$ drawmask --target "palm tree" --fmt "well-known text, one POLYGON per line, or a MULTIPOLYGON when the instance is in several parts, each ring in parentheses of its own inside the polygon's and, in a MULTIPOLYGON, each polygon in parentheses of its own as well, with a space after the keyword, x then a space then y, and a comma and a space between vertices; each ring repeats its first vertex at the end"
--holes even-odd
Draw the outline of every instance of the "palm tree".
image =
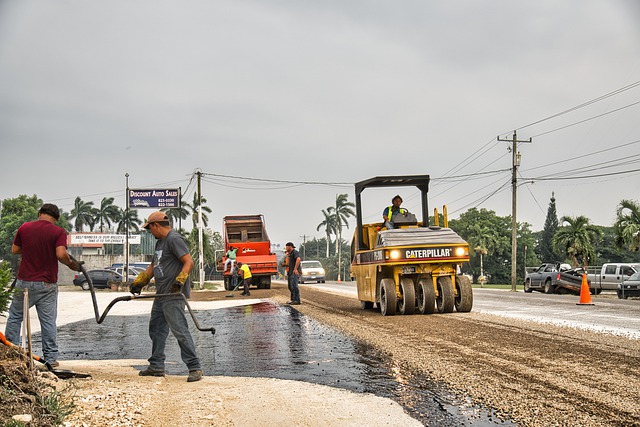
MULTIPOLYGON (((197 228, 198 222, 198 208, 199 204, 198 195, 194 192, 193 202, 192 204, 184 203, 183 201, 183 205, 190 209, 191 209, 192 215, 193 228, 197 228)), ((208 218, 205 212, 210 213, 212 212, 211 208, 204 205, 207 201, 205 197, 201 197, 202 205, 202 212, 203 210, 202 216, 203 226, 207 228, 208 222, 208 218)))
POLYGON ((120 208, 116 221, 117 223, 117 233, 125 233, 127 230, 132 231, 140 231, 140 226, 143 222, 139 219, 138 215, 138 211, 134 209, 128 209, 130 210, 120 208))
POLYGON ((189 211, 185 208, 190 206, 189 205, 181 200, 180 207, 170 208, 164 208, 160 210, 165 213, 166 213, 174 225, 177 221, 177 223, 181 223, 181 220, 186 220, 189 216, 189 211))
POLYGON ((553 239, 553 246, 555 251, 570 258, 574 267, 580 266, 580 261, 585 266, 595 258, 595 240, 601 236, 601 230, 596 226, 589 224, 590 220, 584 216, 570 217, 572 216, 564 216, 560 219, 563 226, 559 228, 553 239))
POLYGON ((336 253, 338 253, 339 243, 341 240, 342 226, 345 225, 348 229, 348 218, 355 215, 355 214, 352 208, 356 205, 353 203, 348 201, 348 194, 341 194, 336 196, 336 203, 335 207, 330 207, 326 210, 335 217, 335 231, 337 232, 336 247, 336 253))
POLYGON ((114 197, 106 198, 106 197, 101 200, 100 207, 95 210, 94 224, 95 223, 99 224, 99 229, 101 233, 104 232, 104 224, 111 228, 111 224, 117 220, 119 214, 118 207, 112 203, 114 202, 114 197))
POLYGON ((625 199, 621 201, 617 209, 617 218, 613 226, 614 230, 616 246, 620 249, 628 248, 629 250, 636 251, 640 250, 640 204, 634 201, 625 199))
POLYGON ((323 208, 322 212, 325 218, 317 227, 317 232, 324 226, 326 237, 326 257, 328 258, 330 255, 329 250, 330 252, 330 238, 331 234, 336 234, 336 228, 335 226, 336 222, 336 216, 331 214, 330 215, 331 206, 326 212, 323 208))
POLYGON ((484 256, 491 252, 493 252, 499 241, 499 237, 496 232, 496 231, 488 227, 476 223, 471 226, 469 230, 470 233, 468 237, 469 242, 475 244, 474 251, 480 256, 480 280, 484 281, 484 270, 483 266, 484 256))
POLYGON ((95 225, 94 217, 95 215, 95 210, 93 207, 93 202, 83 202, 79 196, 75 198, 74 207, 71 211, 69 215, 69 220, 74 219, 75 217, 74 227, 77 232, 82 232, 85 225, 87 225, 90 227, 91 231, 95 225))

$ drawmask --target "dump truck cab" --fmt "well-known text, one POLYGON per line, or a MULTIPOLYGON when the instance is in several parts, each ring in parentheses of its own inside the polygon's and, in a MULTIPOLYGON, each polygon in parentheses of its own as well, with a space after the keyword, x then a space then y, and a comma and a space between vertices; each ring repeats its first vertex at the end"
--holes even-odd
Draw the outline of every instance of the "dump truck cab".
POLYGON ((375 177, 355 184, 357 226, 352 243, 352 261, 350 275, 356 280, 359 299, 363 309, 372 309, 376 303, 383 315, 406 314, 424 314, 453 312, 454 308, 460 312, 468 312, 472 310, 473 298, 471 283, 467 277, 459 274, 461 264, 470 260, 468 243, 448 227, 446 206, 443 210, 444 220, 443 228, 438 225, 439 212, 434 211, 435 225, 429 225, 427 196, 429 181, 429 175, 375 177), (385 229, 383 222, 363 224, 361 195, 365 189, 373 187, 397 187, 414 186, 420 190, 421 200, 420 206, 422 221, 418 221, 414 214, 394 216, 394 229, 385 229))

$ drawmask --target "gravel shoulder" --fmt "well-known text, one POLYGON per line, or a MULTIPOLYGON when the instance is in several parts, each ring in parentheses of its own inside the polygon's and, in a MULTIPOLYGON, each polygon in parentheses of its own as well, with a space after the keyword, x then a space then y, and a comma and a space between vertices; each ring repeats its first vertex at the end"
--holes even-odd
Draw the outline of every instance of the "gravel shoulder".
POLYGON ((584 330, 479 313, 454 313, 446 315, 384 317, 372 310, 362 310, 356 300, 311 289, 303 289, 300 311, 382 350, 413 371, 420 372, 436 381, 442 381, 480 405, 495 409, 498 414, 523 426, 555 425, 570 426, 605 426, 640 425, 640 404, 637 398, 640 394, 640 340, 584 330))
POLYGON ((421 424, 404 413, 399 405, 389 400, 367 394, 356 394, 344 390, 301 382, 264 378, 220 377, 205 377, 197 383, 187 383, 182 376, 150 377, 141 378, 132 366, 145 363, 140 360, 118 360, 114 361, 76 361, 64 363, 65 368, 91 373, 92 378, 73 381, 70 385, 75 394, 76 412, 65 420, 67 426, 238 426, 266 425, 327 426, 349 426, 356 425, 387 426, 399 423, 408 426, 421 424))

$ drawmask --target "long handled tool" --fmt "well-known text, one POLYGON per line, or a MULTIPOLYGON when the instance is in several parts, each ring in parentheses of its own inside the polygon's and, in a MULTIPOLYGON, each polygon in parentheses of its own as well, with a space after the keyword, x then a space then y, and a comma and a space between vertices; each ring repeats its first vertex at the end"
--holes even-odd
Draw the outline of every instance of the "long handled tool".
POLYGON ((226 297, 230 298, 234 297, 233 292, 237 291, 242 283, 242 281, 240 281, 240 282, 236 284, 236 286, 232 289, 231 293, 226 295, 226 297))
POLYGON ((85 269, 83 263, 77 262, 80 266, 81 271, 87 280, 92 298, 96 322, 100 324, 103 322, 111 308, 118 302, 123 301, 131 301, 137 299, 151 299, 163 297, 166 298, 182 298, 185 302, 185 304, 192 318, 197 329, 201 331, 209 331, 213 334, 215 334, 215 328, 211 327, 205 328, 201 327, 190 306, 186 297, 181 293, 150 294, 140 295, 129 295, 116 298, 110 302, 102 314, 100 315, 97 303, 95 292, 92 281, 85 269))
MULTIPOLYGON (((74 378, 86 378, 90 377, 90 374, 83 373, 79 373, 69 370, 56 369, 47 361, 36 355, 31 354, 32 359, 44 364, 47 369, 59 378, 63 379, 74 378)), ((0 331, 0 341, 4 344, 10 347, 17 349, 21 352, 27 355, 27 353, 23 348, 12 343, 8 341, 4 335, 0 331)))

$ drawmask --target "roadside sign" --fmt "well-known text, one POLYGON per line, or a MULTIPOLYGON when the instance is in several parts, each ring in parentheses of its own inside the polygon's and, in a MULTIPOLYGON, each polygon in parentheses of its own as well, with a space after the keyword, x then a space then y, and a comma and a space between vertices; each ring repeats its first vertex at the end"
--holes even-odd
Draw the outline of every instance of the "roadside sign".
POLYGON ((128 189, 128 203, 130 208, 152 208, 156 207, 163 208, 176 208, 180 207, 180 189, 128 189))
MULTIPOLYGON (((79 234, 75 233, 71 233, 71 244, 120 244, 124 244, 126 239, 126 235, 122 234, 85 233, 79 234)), ((141 244, 141 235, 129 235, 129 244, 141 244)))

